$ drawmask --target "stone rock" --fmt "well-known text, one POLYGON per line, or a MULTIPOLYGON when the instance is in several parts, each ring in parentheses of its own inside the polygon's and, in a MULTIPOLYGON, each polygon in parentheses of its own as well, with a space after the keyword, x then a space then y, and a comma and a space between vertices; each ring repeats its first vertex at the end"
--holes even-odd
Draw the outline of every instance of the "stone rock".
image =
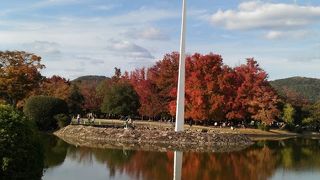
POLYGON ((93 147, 102 147, 123 148, 123 146, 133 149, 143 149, 164 151, 164 149, 169 150, 177 150, 198 151, 205 152, 209 151, 213 152, 220 151, 229 151, 242 149, 252 144, 252 141, 244 135, 234 133, 230 134, 226 133, 215 133, 213 130, 212 133, 204 133, 209 130, 205 129, 188 130, 185 132, 174 132, 171 128, 168 132, 167 128, 150 128, 153 130, 147 130, 147 128, 138 128, 134 130, 125 130, 121 128, 104 128, 76 125, 78 126, 68 126, 54 133, 54 134, 68 142, 79 145, 93 147))

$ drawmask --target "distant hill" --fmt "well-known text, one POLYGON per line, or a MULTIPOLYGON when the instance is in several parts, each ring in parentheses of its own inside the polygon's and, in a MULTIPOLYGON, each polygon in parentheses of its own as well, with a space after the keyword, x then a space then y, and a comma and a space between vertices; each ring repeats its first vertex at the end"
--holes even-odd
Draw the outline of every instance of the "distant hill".
POLYGON ((313 78, 299 77, 292 77, 290 78, 282 79, 271 81, 270 82, 271 85, 277 90, 280 95, 283 95, 286 88, 297 93, 301 95, 311 102, 315 102, 319 100, 320 100, 320 79, 313 78))
POLYGON ((76 83, 92 82, 96 82, 98 83, 102 81, 107 79, 107 77, 105 76, 101 76, 90 75, 86 76, 82 76, 75 79, 70 82, 74 83, 78 84, 76 83))

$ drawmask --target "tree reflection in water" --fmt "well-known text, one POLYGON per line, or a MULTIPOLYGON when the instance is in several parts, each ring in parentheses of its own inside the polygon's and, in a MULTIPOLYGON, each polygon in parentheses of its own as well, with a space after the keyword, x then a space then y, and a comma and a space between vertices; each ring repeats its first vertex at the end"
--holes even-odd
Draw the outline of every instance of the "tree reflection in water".
POLYGON ((52 168, 61 165, 64 161, 66 157, 67 153, 67 148, 68 150, 69 145, 62 140, 55 137, 56 136, 44 134, 41 136, 41 140, 44 148, 45 157, 44 164, 45 168, 51 167, 52 168))
MULTIPOLYGON (((242 151, 237 152, 219 153, 205 153, 183 152, 182 173, 182 179, 205 179, 238 179, 242 180, 259 179, 267 179, 271 178, 277 169, 281 169, 295 171, 307 171, 311 169, 320 172, 320 157, 319 140, 303 139, 292 139, 281 141, 261 141, 250 147, 242 151)), ((133 179, 173 179, 174 152, 158 152, 140 151, 126 150, 104 149, 77 148, 70 145, 67 156, 76 161, 87 164, 94 163, 104 164, 108 170, 110 178, 114 177, 116 171, 122 174, 126 174, 133 179)))

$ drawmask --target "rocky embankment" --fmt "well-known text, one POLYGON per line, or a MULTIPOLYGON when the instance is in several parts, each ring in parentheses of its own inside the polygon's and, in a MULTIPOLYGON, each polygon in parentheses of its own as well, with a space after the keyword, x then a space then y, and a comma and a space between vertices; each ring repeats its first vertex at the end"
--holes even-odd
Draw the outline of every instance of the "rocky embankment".
POLYGON ((182 151, 213 152, 220 152, 235 151, 243 149, 253 144, 253 143, 246 135, 231 133, 220 133, 212 131, 193 131, 187 130, 184 132, 175 132, 170 129, 146 128, 141 128, 133 130, 132 129, 114 128, 106 128, 76 125, 70 125, 53 133, 68 143, 78 146, 83 146, 97 148, 110 148, 133 149, 138 150, 161 151, 175 150, 182 151))

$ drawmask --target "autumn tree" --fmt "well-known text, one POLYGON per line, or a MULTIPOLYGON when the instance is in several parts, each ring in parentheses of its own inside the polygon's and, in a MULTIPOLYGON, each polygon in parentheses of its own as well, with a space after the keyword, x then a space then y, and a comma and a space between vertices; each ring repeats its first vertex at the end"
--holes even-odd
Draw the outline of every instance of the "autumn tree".
POLYGON ((87 111, 95 112, 96 113, 100 111, 101 104, 103 99, 103 96, 100 96, 97 90, 98 82, 94 81, 90 83, 81 84, 80 91, 84 98, 83 109, 87 111))
POLYGON ((220 87, 220 83, 223 73, 223 64, 221 56, 213 54, 203 55, 197 53, 192 56, 187 58, 187 64, 186 93, 187 100, 186 105, 186 117, 191 118, 195 120, 224 120, 224 107, 225 103, 224 99, 224 93, 220 87))
POLYGON ((27 95, 29 93, 35 88, 37 88, 42 77, 39 71, 45 67, 40 62, 42 58, 34 54, 21 51, 0 51, 0 98, 5 100, 9 104, 16 106, 18 101, 24 99, 27 95))
POLYGON ((100 113, 100 109, 104 94, 103 92, 104 92, 106 88, 104 87, 98 87, 105 83, 105 81, 111 79, 104 76, 99 76, 90 75, 86 76, 82 76, 72 81, 72 85, 76 88, 75 90, 79 91, 78 95, 79 95, 81 94, 81 98, 83 98, 81 102, 81 107, 83 111, 88 112, 95 112, 93 113, 98 114, 100 113))
POLYGON ((40 87, 38 91, 39 95, 50 96, 58 98, 65 100, 67 100, 69 96, 70 92, 70 88, 71 84, 69 81, 62 77, 55 75, 49 78, 45 78, 41 83, 40 87))
POLYGON ((114 68, 115 72, 114 74, 111 78, 111 80, 113 83, 117 83, 121 78, 122 72, 121 74, 121 69, 116 67, 114 68))
MULTIPOLYGON (((196 54, 186 57, 186 100, 185 104, 186 112, 185 117, 197 120, 222 120, 226 119, 233 120, 255 120, 269 123, 276 119, 279 115, 278 104, 280 100, 275 92, 267 80, 268 76, 266 72, 260 68, 257 62, 253 59, 248 59, 246 64, 233 68, 231 68, 223 64, 222 57, 211 53, 206 55, 196 54)), ((139 110, 140 114, 164 114, 169 113, 173 116, 175 115, 177 86, 178 64, 179 54, 174 52, 166 55, 152 67, 146 70, 142 69, 131 72, 129 79, 139 96, 141 106, 139 110), (158 106, 158 111, 154 108, 158 106)))
POLYGON ((147 69, 143 68, 141 69, 137 69, 130 74, 130 82, 139 96, 140 105, 141 105, 138 111, 140 115, 149 117, 150 118, 154 117, 160 114, 161 104, 161 103, 158 98, 156 93, 157 89, 155 84, 151 82, 151 80, 147 78, 146 74, 146 70, 147 69))
POLYGON ((158 61, 155 65, 148 69, 147 78, 151 83, 156 85, 152 87, 155 88, 153 92, 157 97, 157 102, 159 102, 160 103, 159 112, 163 114, 168 114, 169 112, 169 104, 176 99, 176 93, 174 93, 174 88, 176 88, 178 79, 179 54, 180 53, 174 52, 170 54, 166 54, 162 60, 158 61))
POLYGON ((276 92, 271 86, 267 80, 268 76, 264 70, 260 68, 258 63, 252 58, 250 58, 245 65, 241 65, 235 68, 236 78, 237 78, 234 85, 236 86, 236 93, 234 98, 234 102, 230 112, 226 115, 228 119, 237 119, 244 120, 251 119, 264 122, 265 123, 269 123, 276 119, 280 114, 280 112, 277 107, 277 103, 280 102, 276 92))

